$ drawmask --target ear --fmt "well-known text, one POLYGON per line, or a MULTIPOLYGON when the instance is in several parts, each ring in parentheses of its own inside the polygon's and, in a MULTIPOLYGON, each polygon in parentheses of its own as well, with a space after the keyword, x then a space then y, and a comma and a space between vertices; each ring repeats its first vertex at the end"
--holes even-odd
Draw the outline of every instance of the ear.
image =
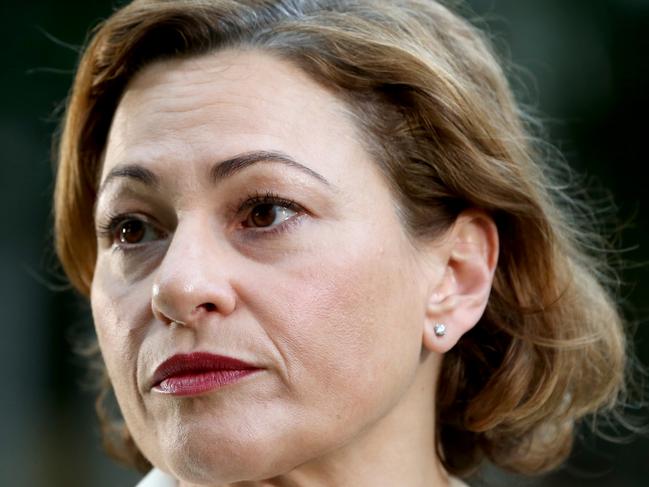
POLYGON ((459 215, 449 232, 441 241, 434 244, 434 252, 442 254, 443 272, 432 285, 426 310, 423 344, 428 350, 439 353, 444 353, 453 347, 464 333, 468 331, 478 322, 485 310, 488 300, 498 259, 499 242, 497 228, 491 217, 482 211, 468 210, 459 215), (440 324, 444 324, 444 334, 435 331, 435 327, 440 324))

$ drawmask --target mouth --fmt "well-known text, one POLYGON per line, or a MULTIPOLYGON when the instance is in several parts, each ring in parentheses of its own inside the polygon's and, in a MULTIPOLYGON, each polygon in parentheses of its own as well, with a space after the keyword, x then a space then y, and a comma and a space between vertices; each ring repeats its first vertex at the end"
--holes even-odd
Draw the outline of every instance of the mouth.
POLYGON ((177 354, 164 361, 156 370, 151 381, 151 390, 164 394, 179 396, 188 396, 199 395, 237 382, 245 377, 263 369, 237 359, 203 352, 197 352, 189 354, 177 354))

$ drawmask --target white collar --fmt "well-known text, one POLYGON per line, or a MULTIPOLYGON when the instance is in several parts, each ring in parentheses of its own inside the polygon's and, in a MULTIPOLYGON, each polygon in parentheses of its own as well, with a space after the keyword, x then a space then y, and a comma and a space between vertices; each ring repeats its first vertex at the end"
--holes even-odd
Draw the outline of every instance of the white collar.
POLYGON ((178 483, 174 478, 158 469, 154 468, 135 486, 138 487, 177 487, 178 483))
MULTIPOLYGON (((135 486, 138 487, 177 487, 178 485, 176 479, 158 469, 154 468, 135 486)), ((450 477, 450 487, 469 487, 459 479, 454 477, 450 477)))

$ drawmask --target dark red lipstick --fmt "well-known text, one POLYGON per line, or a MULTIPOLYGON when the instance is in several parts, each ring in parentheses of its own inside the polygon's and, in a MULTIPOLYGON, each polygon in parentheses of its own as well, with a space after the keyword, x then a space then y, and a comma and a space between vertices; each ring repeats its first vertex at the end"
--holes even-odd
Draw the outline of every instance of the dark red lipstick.
POLYGON ((201 394, 236 382, 244 377, 262 369, 239 360, 223 356, 202 352, 187 354, 177 354, 164 361, 156 370, 152 379, 152 389, 158 392, 179 396, 188 396, 201 394))

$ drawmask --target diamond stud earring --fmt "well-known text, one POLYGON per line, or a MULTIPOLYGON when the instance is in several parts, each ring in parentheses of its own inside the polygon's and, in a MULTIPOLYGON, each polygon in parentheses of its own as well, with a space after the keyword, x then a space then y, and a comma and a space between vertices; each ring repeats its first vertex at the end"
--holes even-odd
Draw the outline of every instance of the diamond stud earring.
POLYGON ((441 337, 445 335, 446 331, 446 327, 444 324, 440 323, 434 325, 434 332, 436 336, 441 337))

